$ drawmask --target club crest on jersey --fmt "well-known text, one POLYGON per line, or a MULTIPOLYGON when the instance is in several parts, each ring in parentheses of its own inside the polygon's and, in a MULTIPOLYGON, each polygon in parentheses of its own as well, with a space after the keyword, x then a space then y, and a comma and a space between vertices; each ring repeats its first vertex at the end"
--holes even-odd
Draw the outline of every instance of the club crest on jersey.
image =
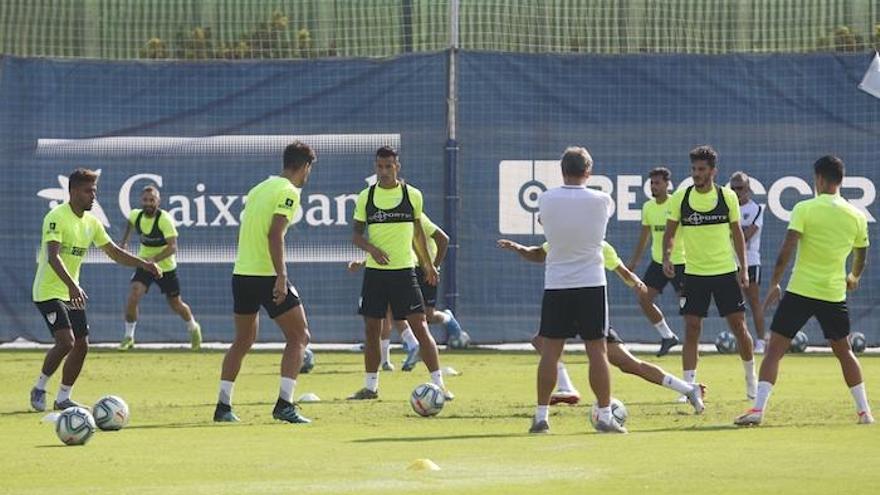
POLYGON ((46 315, 46 319, 50 325, 54 325, 57 319, 57 313, 55 312, 51 312, 47 314, 46 315))

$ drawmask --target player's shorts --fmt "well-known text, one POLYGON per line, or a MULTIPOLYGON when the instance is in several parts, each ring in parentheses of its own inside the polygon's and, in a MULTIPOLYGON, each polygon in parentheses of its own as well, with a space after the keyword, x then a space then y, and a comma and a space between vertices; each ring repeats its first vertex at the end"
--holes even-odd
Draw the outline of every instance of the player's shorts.
POLYGON ((761 281, 761 265, 751 265, 747 268, 749 277, 750 284, 760 285, 761 281))
POLYGON ((850 332, 850 321, 846 301, 838 302, 832 302, 806 297, 786 291, 774 315, 771 325, 771 331, 792 339, 811 317, 815 316, 821 327, 825 338, 832 341, 847 337, 850 332))
POLYGON ((162 294, 169 298, 172 298, 180 295, 180 284, 177 276, 176 269, 164 272, 162 277, 157 279, 149 272, 140 268, 137 268, 131 279, 131 282, 138 282, 144 285, 148 293, 151 283, 156 283, 159 287, 162 294))
POLYGON ((608 331, 606 338, 606 344, 616 344, 625 345, 625 343, 619 335, 613 328, 609 326, 608 331))
POLYGON ((539 334, 545 338, 564 339, 580 336, 584 340, 595 340, 608 337, 606 286, 597 286, 568 289, 552 289, 544 291, 539 334))
POLYGON ((389 305, 394 320, 405 320, 409 315, 419 313, 424 314, 425 310, 424 300, 414 268, 410 268, 394 270, 386 270, 371 268, 366 268, 364 275, 358 313, 366 317, 380 319, 385 318, 389 305))
POLYGON ((420 267, 416 267, 415 270, 416 274, 426 307, 436 307, 437 301, 438 287, 428 284, 425 280, 425 276, 423 271, 420 267))
POLYGON ((720 316, 724 317, 737 312, 744 312, 745 308, 742 293, 737 280, 736 271, 720 275, 704 276, 685 274, 684 290, 683 294, 684 302, 681 313, 687 315, 707 317, 710 304, 713 297, 720 316))
POLYGON ((89 335, 89 327, 85 310, 83 309, 73 309, 65 302, 58 299, 49 300, 35 303, 49 329, 53 336, 56 331, 70 328, 73 332, 75 338, 81 338, 89 335))
POLYGON ((644 275, 643 280, 646 286, 654 289, 661 293, 667 284, 671 284, 676 293, 682 293, 685 276, 685 264, 680 264, 674 265, 675 277, 671 279, 666 276, 663 271, 663 265, 652 260, 649 265, 644 275))
POLYGON ((302 304, 295 287, 288 283, 287 294, 282 304, 274 304, 273 292, 276 276, 265 276, 233 275, 232 282, 234 305, 234 314, 249 315, 258 313, 261 306, 266 309, 269 317, 273 319, 302 304))

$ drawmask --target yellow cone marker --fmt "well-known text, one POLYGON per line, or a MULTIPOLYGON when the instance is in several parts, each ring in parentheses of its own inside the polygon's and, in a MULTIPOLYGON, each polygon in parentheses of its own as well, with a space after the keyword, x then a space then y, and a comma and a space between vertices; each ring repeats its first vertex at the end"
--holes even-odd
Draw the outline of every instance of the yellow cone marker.
POLYGON ((417 459, 411 463, 407 469, 411 471, 438 471, 442 469, 435 463, 429 459, 417 459))

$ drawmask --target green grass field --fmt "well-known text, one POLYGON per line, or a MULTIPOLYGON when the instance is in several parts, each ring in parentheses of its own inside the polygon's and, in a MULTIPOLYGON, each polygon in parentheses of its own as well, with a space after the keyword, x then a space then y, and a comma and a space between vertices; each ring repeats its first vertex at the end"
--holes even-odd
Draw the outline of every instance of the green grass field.
MULTIPOLYGON (((120 432, 98 432, 85 447, 65 447, 57 440, 52 425, 40 421, 42 414, 28 411, 28 394, 44 353, 35 351, 0 352, 0 493, 67 495, 105 493, 165 494, 448 493, 462 494, 625 493, 877 493, 880 482, 880 428, 857 425, 852 401, 833 356, 802 355, 787 357, 763 427, 741 430, 732 426, 732 418, 746 408, 741 367, 736 357, 708 355, 701 362, 699 378, 709 386, 706 415, 692 416, 689 406, 676 404, 673 392, 616 372, 613 376, 614 395, 627 403, 629 436, 598 435, 592 431, 587 420, 588 405, 554 407, 551 414, 552 435, 535 437, 526 434, 533 411, 536 356, 531 354, 477 352, 443 353, 443 363, 464 373, 446 380, 457 396, 436 419, 416 417, 407 402, 410 390, 428 378, 423 366, 412 373, 382 373, 380 402, 352 403, 342 399, 362 385, 362 356, 352 353, 318 353, 314 373, 301 376, 296 393, 316 392, 324 402, 305 405, 304 413, 315 421, 310 425, 289 425, 273 421, 270 414, 277 392, 278 352, 255 352, 247 358, 233 397, 242 424, 214 424, 211 420, 222 353, 92 351, 73 397, 87 403, 108 392, 124 397, 131 407, 132 423, 120 432), (406 467, 417 458, 430 458, 443 469, 435 472, 409 472, 406 467)), ((870 397, 880 397, 880 357, 862 357, 870 397)), ((585 357, 571 353, 566 359, 582 393, 587 393, 585 357)), ((678 372, 678 355, 654 360, 670 371, 678 372)), ((50 383, 50 396, 57 388, 57 376, 50 383)))

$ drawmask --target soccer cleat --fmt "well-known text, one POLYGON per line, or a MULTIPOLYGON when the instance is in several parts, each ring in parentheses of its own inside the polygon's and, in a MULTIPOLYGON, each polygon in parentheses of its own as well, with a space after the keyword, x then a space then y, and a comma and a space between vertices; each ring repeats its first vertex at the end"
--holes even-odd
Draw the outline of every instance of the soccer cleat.
POLYGON ((378 391, 373 391, 367 388, 363 388, 348 397, 347 400, 373 400, 378 399, 378 391))
POLYGON ((858 413, 858 419, 857 424, 871 424, 876 423, 871 413, 867 411, 863 411, 858 413))
POLYGON ((223 422, 236 423, 240 421, 238 417, 231 411, 231 406, 218 402, 216 406, 213 418, 213 422, 223 422))
POLYGON ((191 350, 198 351, 200 349, 202 342, 201 326, 196 322, 193 329, 190 333, 191 345, 191 350))
POLYGON ((279 398, 273 410, 272 415, 274 419, 288 422, 294 424, 306 424, 311 423, 311 420, 303 416, 299 412, 299 408, 297 404, 288 402, 279 398))
POLYGON ((455 396, 446 386, 442 387, 443 394, 445 401, 450 402, 454 400, 455 396))
POLYGON ((694 384, 692 390, 685 395, 688 401, 692 406, 694 408, 695 414, 703 414, 705 407, 703 402, 703 398, 705 394, 705 385, 701 384, 694 384))
POLYGON ((129 350, 133 348, 135 343, 133 337, 125 337, 120 344, 118 350, 121 351, 125 351, 129 350))
POLYGON ((71 407, 81 407, 86 409, 91 410, 91 408, 82 404, 76 402, 68 398, 60 402, 56 400, 53 406, 55 410, 62 410, 62 411, 71 407))
POLYGON ((756 426, 761 424, 763 417, 763 410, 759 409, 752 408, 745 413, 739 416, 734 420, 734 424, 740 426, 756 426))
POLYGON ((672 348, 680 344, 680 340, 674 335, 670 338, 665 338, 661 339, 659 351, 656 354, 657 357, 662 357, 669 353, 672 348))
POLYGON ((607 422, 599 421, 596 422, 595 429, 600 433, 619 433, 624 434, 628 433, 627 429, 618 423, 618 422, 615 418, 611 417, 610 421, 607 422))
POLYGON ((33 387, 30 392, 30 399, 31 407, 36 411, 41 412, 45 411, 46 407, 46 391, 33 387))
POLYGON ((550 400, 549 405, 563 404, 574 405, 578 404, 580 400, 580 396, 577 390, 565 390, 559 389, 552 394, 550 400))
POLYGON ((395 370, 394 366, 391 362, 387 361, 386 361, 382 363, 381 368, 384 371, 388 371, 390 372, 395 370))
POLYGON ((402 371, 407 372, 412 371, 417 364, 421 361, 420 351, 420 347, 421 346, 417 345, 412 347, 407 350, 407 355, 401 366, 402 371))
POLYGON ((549 433, 550 429, 548 422, 544 420, 538 421, 533 421, 531 426, 529 429, 529 434, 545 434, 549 433))
POLYGON ((765 350, 767 344, 765 340, 760 338, 755 340, 754 347, 754 353, 759 355, 764 354, 765 350))

